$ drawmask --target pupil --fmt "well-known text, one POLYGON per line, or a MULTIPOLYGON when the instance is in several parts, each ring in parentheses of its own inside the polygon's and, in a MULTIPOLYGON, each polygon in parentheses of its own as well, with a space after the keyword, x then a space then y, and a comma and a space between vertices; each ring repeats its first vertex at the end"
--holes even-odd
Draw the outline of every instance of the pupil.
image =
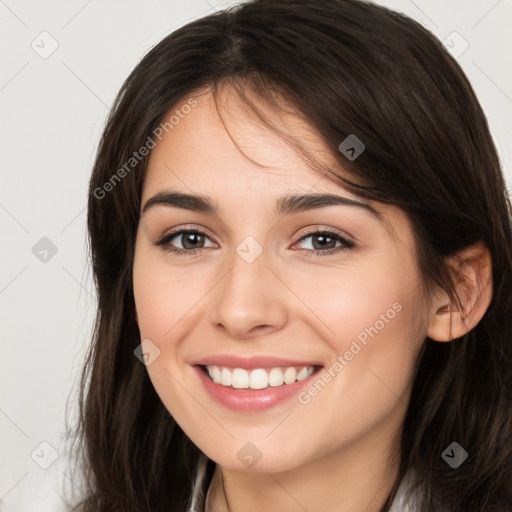
POLYGON ((193 237, 200 239, 203 236, 197 233, 189 233, 185 238, 184 247, 187 248, 195 248, 194 244, 192 242, 191 247, 187 247, 187 246, 193 237))
POLYGON ((321 249, 325 249, 325 246, 329 243, 325 241, 331 240, 331 241, 333 240, 330 236, 322 235, 318 235, 315 237, 317 240, 321 240, 319 245, 321 249))

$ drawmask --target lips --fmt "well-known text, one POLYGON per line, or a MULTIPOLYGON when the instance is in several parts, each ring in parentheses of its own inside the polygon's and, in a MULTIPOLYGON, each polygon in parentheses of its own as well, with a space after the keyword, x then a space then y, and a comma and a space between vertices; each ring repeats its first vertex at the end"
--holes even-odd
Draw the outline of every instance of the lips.
POLYGON ((230 355, 216 355, 196 360, 192 364, 204 388, 215 401, 233 410, 251 412, 261 411, 275 406, 297 395, 303 387, 309 384, 314 375, 323 365, 315 361, 299 360, 279 358, 272 356, 258 356, 246 357, 230 355))

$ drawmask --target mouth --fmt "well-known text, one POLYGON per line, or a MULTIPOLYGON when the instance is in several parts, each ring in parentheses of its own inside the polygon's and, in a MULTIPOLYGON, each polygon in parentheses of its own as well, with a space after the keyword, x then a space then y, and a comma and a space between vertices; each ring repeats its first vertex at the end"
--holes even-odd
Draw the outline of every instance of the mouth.
POLYGON ((214 383, 228 388, 237 389, 244 389, 259 390, 274 387, 287 386, 305 380, 313 374, 320 370, 321 366, 317 365, 295 366, 247 369, 245 368, 233 368, 224 366, 212 365, 199 365, 203 373, 214 383))
POLYGON ((322 369, 324 365, 302 364, 287 366, 264 366, 252 367, 226 366, 218 364, 194 364, 193 367, 208 395, 217 403, 229 409, 239 412, 259 412, 287 403, 295 397, 316 378, 316 374, 322 369))

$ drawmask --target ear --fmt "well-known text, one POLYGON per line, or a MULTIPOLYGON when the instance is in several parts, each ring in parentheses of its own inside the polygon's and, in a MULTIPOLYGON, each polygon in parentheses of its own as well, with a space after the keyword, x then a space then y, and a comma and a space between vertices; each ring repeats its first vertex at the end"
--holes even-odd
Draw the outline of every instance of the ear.
POLYGON ((462 311, 450 300, 448 295, 444 290, 438 293, 433 303, 427 336, 441 342, 449 341, 461 337, 475 327, 484 315, 491 301, 493 289, 492 280, 492 260, 488 249, 481 241, 461 251, 449 259, 450 266, 463 275, 460 279, 455 273, 455 287, 462 305, 462 311))

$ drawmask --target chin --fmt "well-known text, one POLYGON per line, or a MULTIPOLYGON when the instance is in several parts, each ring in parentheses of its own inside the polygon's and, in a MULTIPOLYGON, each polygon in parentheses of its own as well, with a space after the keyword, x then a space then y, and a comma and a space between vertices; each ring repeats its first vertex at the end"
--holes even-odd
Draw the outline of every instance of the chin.
POLYGON ((226 447, 225 451, 221 452, 203 449, 203 452, 211 459, 224 468, 232 471, 250 473, 276 473, 290 471, 306 463, 303 450, 300 454, 280 451, 276 448, 271 450, 264 447, 259 447, 247 441, 241 448, 237 447, 226 447))

